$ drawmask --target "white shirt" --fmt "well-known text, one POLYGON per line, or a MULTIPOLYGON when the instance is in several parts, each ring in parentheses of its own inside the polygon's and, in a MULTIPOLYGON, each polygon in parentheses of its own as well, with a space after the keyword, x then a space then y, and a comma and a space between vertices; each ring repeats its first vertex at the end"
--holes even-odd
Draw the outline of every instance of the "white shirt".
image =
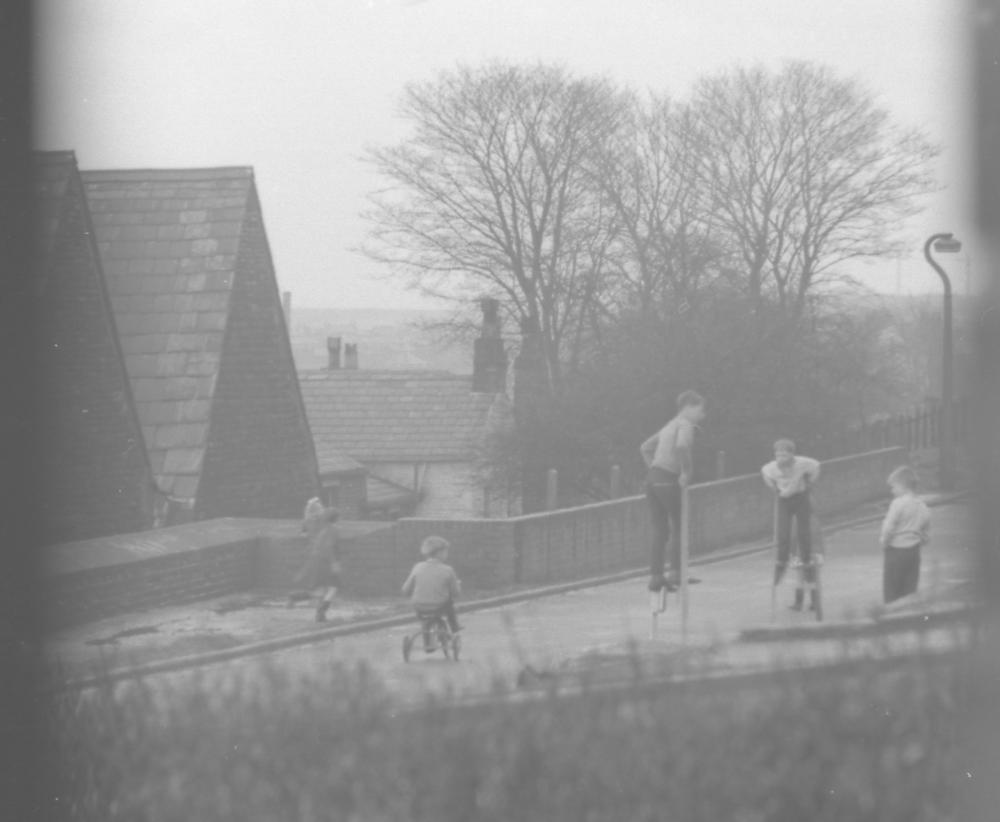
POLYGON ((820 463, 814 459, 802 456, 795 456, 788 467, 780 467, 776 460, 770 462, 761 469, 763 480, 782 497, 789 497, 808 489, 809 485, 817 480, 820 472, 820 463))
POLYGON ((926 504, 913 493, 907 493, 893 499, 883 523, 880 536, 880 542, 883 547, 906 548, 916 548, 929 540, 930 512, 926 504))

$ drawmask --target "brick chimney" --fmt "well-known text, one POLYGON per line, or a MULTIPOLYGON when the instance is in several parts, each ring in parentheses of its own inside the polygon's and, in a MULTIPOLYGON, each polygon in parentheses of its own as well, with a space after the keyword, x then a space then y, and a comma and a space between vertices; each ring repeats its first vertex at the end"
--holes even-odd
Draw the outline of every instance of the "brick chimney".
POLYGON ((328 363, 328 370, 339 370, 341 367, 341 345, 342 341, 341 337, 327 337, 328 363))
POLYGON ((344 370, 358 370, 358 347, 357 342, 353 344, 349 343, 345 345, 344 354, 344 370))
POLYGON ((473 375, 473 392, 492 393, 502 393, 506 384, 507 360, 501 336, 501 320, 499 314, 499 300, 486 298, 480 301, 483 319, 480 337, 474 341, 473 375))
POLYGON ((522 436, 520 446, 520 479, 521 508, 523 513, 533 513, 545 509, 547 466, 542 460, 536 448, 532 448, 533 437, 537 437, 543 410, 548 394, 547 370, 542 345, 540 326, 537 317, 531 316, 521 320, 521 346, 513 365, 514 376, 512 401, 515 426, 522 436))

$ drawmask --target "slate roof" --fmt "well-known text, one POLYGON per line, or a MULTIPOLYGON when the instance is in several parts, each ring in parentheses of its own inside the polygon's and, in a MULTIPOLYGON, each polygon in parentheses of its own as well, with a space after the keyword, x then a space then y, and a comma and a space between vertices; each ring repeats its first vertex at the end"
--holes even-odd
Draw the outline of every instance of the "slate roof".
POLYGON ((207 442, 209 422, 236 263, 239 238, 254 178, 250 167, 185 170, 85 171, 82 175, 134 399, 154 474, 163 490, 186 502, 195 499, 207 442))
POLYGON ((349 454, 364 463, 411 462, 460 462, 474 459, 489 409, 494 400, 494 394, 472 393, 472 377, 443 372, 351 370, 299 372, 299 379, 318 455, 331 451, 349 454))
POLYGON ((70 151, 50 151, 33 154, 33 171, 32 176, 35 242, 39 260, 45 260, 53 251, 56 239, 59 234, 60 218, 63 208, 63 202, 68 193, 70 181, 73 175, 77 173, 75 154, 70 151))

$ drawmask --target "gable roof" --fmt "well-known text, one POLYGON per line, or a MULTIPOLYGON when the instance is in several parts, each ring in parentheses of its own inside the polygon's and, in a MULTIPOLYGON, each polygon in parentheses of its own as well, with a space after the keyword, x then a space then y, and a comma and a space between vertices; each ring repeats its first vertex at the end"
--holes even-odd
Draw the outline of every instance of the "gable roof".
POLYGON ((242 226, 254 178, 250 167, 183 170, 86 171, 82 174, 132 392, 154 474, 163 489, 184 501, 194 501, 207 444, 212 401, 219 368, 242 226))
POLYGON ((487 415, 496 395, 472 392, 472 377, 444 372, 341 370, 299 372, 300 383, 318 455, 330 450, 348 454, 364 463, 469 461, 475 457, 487 415))
POLYGON ((44 264, 38 267, 43 269, 48 257, 53 253, 56 240, 60 232, 61 219, 65 198, 69 195, 70 181, 77 172, 75 154, 70 151, 33 152, 32 187, 34 215, 35 246, 37 253, 37 260, 44 264))
POLYGON ((45 434, 35 456, 39 466, 39 534, 44 542, 138 530, 151 525, 153 516, 152 479, 113 317, 87 203, 74 151, 45 151, 31 154, 34 257, 32 267, 34 302, 32 357, 46 377, 39 384, 39 414, 36 423, 45 434))

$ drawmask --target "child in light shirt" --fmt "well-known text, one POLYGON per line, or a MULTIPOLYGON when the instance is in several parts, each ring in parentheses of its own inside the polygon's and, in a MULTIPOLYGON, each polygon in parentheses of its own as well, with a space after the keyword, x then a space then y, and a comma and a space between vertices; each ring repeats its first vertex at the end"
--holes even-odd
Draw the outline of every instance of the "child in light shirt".
POLYGON ((893 471, 888 480, 894 498, 883 522, 880 534, 880 543, 884 551, 883 597, 886 604, 915 592, 918 588, 921 559, 921 547, 929 542, 930 514, 928 507, 916 494, 917 479, 915 471, 906 465, 893 471))
MULTIPOLYGON (((820 472, 820 463, 815 459, 797 455, 794 442, 789 439, 778 439, 774 445, 775 459, 761 468, 762 480, 777 494, 777 539, 778 557, 775 569, 774 584, 778 583, 784 575, 790 559, 792 523, 795 522, 798 541, 798 551, 805 582, 815 582, 815 570, 813 565, 811 489, 818 479, 820 472)), ((803 605, 803 591, 800 586, 796 591, 796 599, 792 607, 798 611, 803 605)), ((812 607, 816 608, 816 592, 812 591, 812 607)))

